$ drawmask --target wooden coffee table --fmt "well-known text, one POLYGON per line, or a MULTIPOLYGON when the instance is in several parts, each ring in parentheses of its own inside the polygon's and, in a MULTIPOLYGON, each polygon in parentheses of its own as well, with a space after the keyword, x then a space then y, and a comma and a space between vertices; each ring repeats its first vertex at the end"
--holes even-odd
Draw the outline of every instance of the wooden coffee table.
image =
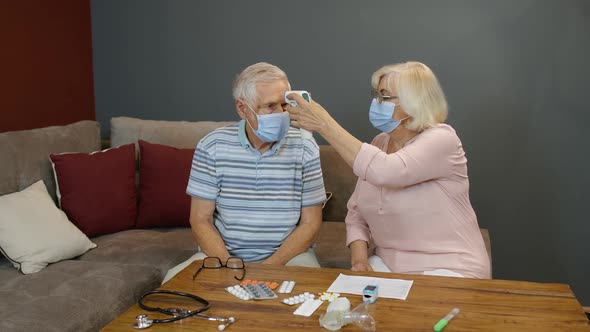
MULTIPOLYGON (((267 281, 295 280, 296 284, 292 294, 277 294, 279 299, 242 301, 229 293, 223 288, 240 283, 232 277, 240 273, 229 269, 203 270, 193 282, 192 276, 202 262, 196 261, 164 285, 160 289, 181 291, 197 295, 209 301, 212 307, 205 313, 214 316, 234 316, 238 321, 227 327, 226 331, 329 331, 319 326, 319 316, 326 311, 327 301, 309 317, 292 315, 297 306, 290 306, 280 303, 282 299, 305 292, 319 293, 326 291, 339 274, 371 276, 415 280, 406 301, 380 298, 371 307, 371 313, 377 323, 377 331, 433 331, 433 325, 453 308, 458 307, 462 311, 446 326, 445 331, 590 331, 589 322, 581 306, 568 285, 498 280, 484 280, 370 272, 359 273, 340 269, 268 266, 260 264, 246 264, 246 278, 267 281)), ((181 321, 163 324, 154 324, 148 331, 217 331, 218 323, 197 318, 188 318, 181 321)), ((136 305, 105 327, 103 331, 134 331, 135 316, 148 313, 136 305)), ((158 304, 162 307, 183 307, 192 303, 181 299, 173 302, 162 298, 159 302, 155 297, 151 304, 158 304)), ((362 301, 360 295, 341 294, 350 300, 352 309, 362 301)), ((353 324, 343 327, 341 331, 362 331, 353 324)), ((167 318, 164 314, 149 313, 150 318, 167 318)))

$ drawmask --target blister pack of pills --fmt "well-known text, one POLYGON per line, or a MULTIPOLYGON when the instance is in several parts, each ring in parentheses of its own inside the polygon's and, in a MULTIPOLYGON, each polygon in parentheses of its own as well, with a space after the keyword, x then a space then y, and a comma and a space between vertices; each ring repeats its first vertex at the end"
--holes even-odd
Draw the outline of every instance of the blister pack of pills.
POLYGON ((299 315, 308 317, 312 315, 315 311, 323 302, 322 300, 316 299, 309 299, 302 303, 293 313, 295 315, 299 315))
POLYGON ((242 287, 251 295, 253 299, 257 300, 268 299, 277 298, 277 296, 269 287, 264 284, 261 283, 256 285, 251 284, 247 284, 242 287))
POLYGON ((248 279, 244 279, 240 284, 242 287, 246 285, 246 284, 250 284, 257 285, 257 284, 262 283, 269 287, 269 288, 273 290, 277 288, 280 285, 276 282, 272 281, 261 281, 248 279))
POLYGON ((243 300, 248 300, 252 299, 252 296, 242 287, 238 285, 234 285, 236 286, 230 286, 225 288, 226 292, 227 291, 231 294, 243 300))
POLYGON ((295 285, 295 281, 283 281, 280 286, 278 292, 279 293, 291 293, 295 285))
POLYGON ((307 301, 305 300, 314 299, 315 295, 308 292, 305 292, 305 293, 283 299, 281 302, 285 304, 292 305, 298 304, 307 301))

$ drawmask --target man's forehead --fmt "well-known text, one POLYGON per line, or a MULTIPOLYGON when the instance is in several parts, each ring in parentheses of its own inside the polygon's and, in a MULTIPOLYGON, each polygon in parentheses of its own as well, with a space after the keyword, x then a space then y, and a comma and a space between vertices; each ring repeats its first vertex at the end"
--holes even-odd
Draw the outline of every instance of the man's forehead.
POLYGON ((262 82, 257 83, 257 89, 258 91, 265 90, 271 90, 288 88, 288 82, 285 80, 274 80, 276 81, 262 82))
POLYGON ((271 82, 262 82, 257 85, 257 89, 259 100, 262 103, 278 102, 282 101, 284 92, 288 90, 288 85, 287 81, 283 80, 278 80, 271 82))

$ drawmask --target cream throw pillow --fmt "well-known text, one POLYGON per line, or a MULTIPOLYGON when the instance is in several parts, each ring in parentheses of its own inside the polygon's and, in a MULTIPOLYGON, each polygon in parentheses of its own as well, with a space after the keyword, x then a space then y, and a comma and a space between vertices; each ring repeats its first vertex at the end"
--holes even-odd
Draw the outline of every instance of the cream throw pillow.
POLYGON ((49 264, 81 255, 90 249, 97 247, 77 227, 70 222, 64 212, 57 208, 48 193, 44 183, 40 180, 20 192, 0 196, 0 250, 22 273, 27 274, 38 272, 49 264))

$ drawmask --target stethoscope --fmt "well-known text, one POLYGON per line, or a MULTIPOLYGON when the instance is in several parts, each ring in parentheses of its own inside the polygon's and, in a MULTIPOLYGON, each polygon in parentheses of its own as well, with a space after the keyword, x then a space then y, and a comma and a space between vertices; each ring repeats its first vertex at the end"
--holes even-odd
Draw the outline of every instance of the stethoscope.
POLYGON ((214 321, 222 322, 222 324, 218 325, 218 330, 222 331, 231 324, 235 322, 235 317, 227 317, 229 318, 210 316, 202 313, 210 308, 209 302, 202 298, 192 294, 174 291, 162 290, 154 290, 146 293, 139 299, 138 303, 141 308, 148 311, 155 311, 172 316, 172 317, 164 319, 149 319, 147 314, 138 315, 136 318, 136 323, 134 324, 134 328, 139 329, 146 329, 156 323, 167 323, 176 321, 191 317, 196 317, 214 321), (146 297, 154 294, 165 294, 190 298, 203 304, 203 307, 193 311, 187 309, 173 308, 150 307, 144 304, 143 302, 146 297))

